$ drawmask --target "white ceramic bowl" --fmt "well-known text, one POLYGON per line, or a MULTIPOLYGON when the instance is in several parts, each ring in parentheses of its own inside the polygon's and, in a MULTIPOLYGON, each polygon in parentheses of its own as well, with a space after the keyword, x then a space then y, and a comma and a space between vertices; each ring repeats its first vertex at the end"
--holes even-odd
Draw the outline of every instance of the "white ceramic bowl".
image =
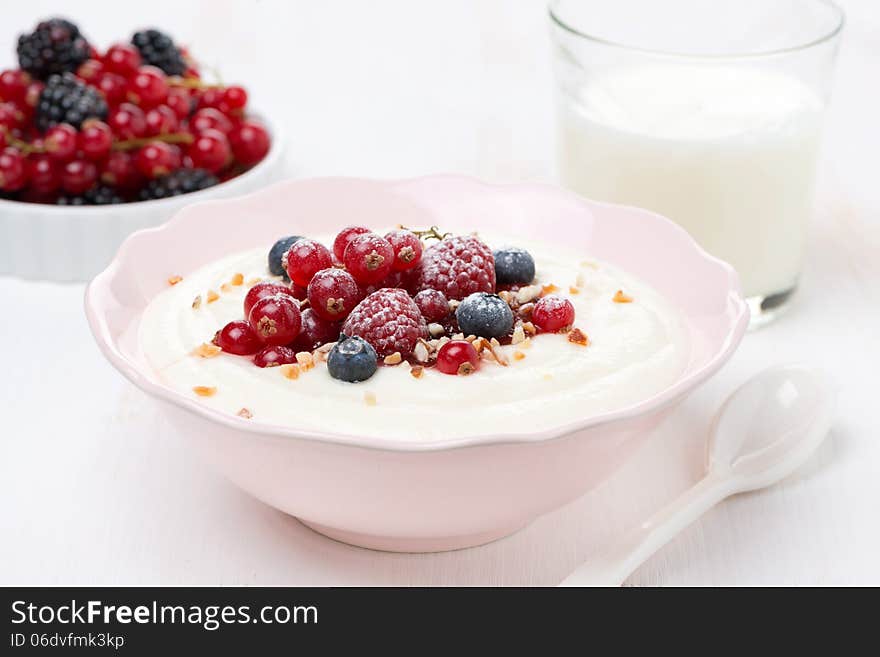
POLYGON ((685 231, 668 220, 645 210, 590 202, 548 184, 490 185, 465 177, 433 176, 406 181, 331 179, 288 181, 243 198, 195 204, 184 209, 165 225, 129 236, 111 265, 91 282, 86 292, 86 315, 101 351, 122 374, 156 400, 168 419, 216 468, 243 489, 327 535, 359 546, 398 551, 436 551, 476 545, 504 536, 593 488, 627 460, 668 412, 730 357, 745 332, 749 317, 734 269, 704 252, 685 231), (232 252, 271 243, 282 234, 325 234, 354 221, 379 228, 402 220, 411 225, 460 225, 462 216, 472 218, 482 230, 511 231, 546 242, 554 240, 635 273, 681 309, 691 331, 691 358, 684 372, 668 388, 617 411, 583 417, 565 426, 522 427, 518 433, 404 441, 324 432, 310 432, 239 418, 216 411, 163 385, 143 357, 136 337, 142 311, 173 274, 183 275, 232 252), (238 230, 242 216, 248 216, 247 231, 238 230))
POLYGON ((161 224, 183 207, 197 201, 238 196, 254 191, 280 179, 283 174, 283 134, 260 114, 259 119, 268 129, 272 138, 270 150, 262 161, 240 176, 199 192, 165 199, 108 206, 57 206, 4 200, 0 199, 0 275, 11 275, 26 279, 65 282, 87 281, 107 266, 124 239, 133 232, 161 224))

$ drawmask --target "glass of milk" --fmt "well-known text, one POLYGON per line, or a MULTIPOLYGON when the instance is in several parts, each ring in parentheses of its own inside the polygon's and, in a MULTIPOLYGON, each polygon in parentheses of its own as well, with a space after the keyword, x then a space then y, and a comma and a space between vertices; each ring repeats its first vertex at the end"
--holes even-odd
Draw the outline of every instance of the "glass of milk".
POLYGON ((558 84, 558 168, 562 183, 588 198, 643 207, 665 215, 682 225, 709 251, 737 268, 753 313, 753 326, 767 322, 785 305, 797 287, 811 211, 819 138, 834 62, 844 18, 836 4, 822 0, 552 0, 550 10, 558 84))

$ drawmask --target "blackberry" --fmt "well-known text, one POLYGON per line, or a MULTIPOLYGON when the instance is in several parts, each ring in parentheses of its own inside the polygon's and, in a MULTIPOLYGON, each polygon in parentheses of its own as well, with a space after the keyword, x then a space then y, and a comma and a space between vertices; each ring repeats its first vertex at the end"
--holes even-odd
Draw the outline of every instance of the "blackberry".
POLYGON ((50 127, 60 123, 66 123, 78 129, 86 118, 106 119, 108 112, 107 103, 100 92, 82 82, 71 73, 65 73, 61 75, 53 75, 47 80, 46 85, 40 94, 35 113, 35 125, 43 133, 50 127))
POLYGON ((203 169, 179 169, 169 174, 150 181, 139 193, 139 200, 143 201, 161 199, 189 193, 205 189, 219 183, 218 177, 203 169))
POLYGON ((74 23, 60 18, 53 18, 39 23, 33 33, 19 35, 17 50, 20 68, 26 71, 36 78, 46 80, 51 75, 74 71, 90 56, 90 46, 74 23))
POLYGON ((168 75, 183 75, 187 67, 180 51, 169 36, 155 29, 148 29, 134 34, 131 42, 139 51, 145 63, 158 67, 168 75))
POLYGON ((114 188, 104 185, 97 185, 83 194, 78 196, 60 196, 56 201, 57 205, 73 206, 94 205, 111 205, 125 203, 124 199, 120 196, 114 188))

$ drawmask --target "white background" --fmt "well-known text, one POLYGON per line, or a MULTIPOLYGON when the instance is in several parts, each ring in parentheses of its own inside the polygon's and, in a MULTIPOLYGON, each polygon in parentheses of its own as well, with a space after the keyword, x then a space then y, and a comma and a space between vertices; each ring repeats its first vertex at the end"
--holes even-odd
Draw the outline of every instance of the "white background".
MULTIPOLYGON (((556 584, 612 534, 636 523, 699 477, 708 420, 725 395, 755 371, 779 361, 802 360, 827 368, 840 388, 839 418, 819 455, 796 477, 773 489, 728 500, 655 556, 627 582, 634 585, 880 584, 880 347, 880 199, 877 161, 880 153, 880 11, 872 0, 843 0, 849 14, 827 134, 817 215, 802 290, 789 314, 769 328, 749 335, 730 364, 668 420, 647 447, 602 487, 505 540, 480 548, 435 555, 394 555, 355 549, 320 537, 284 515, 254 501, 205 468, 159 418, 149 401, 100 359, 81 313, 82 288, 0 279, 2 374, 0 381, 0 584, 556 584)), ((73 17, 92 40, 104 46, 140 26, 157 25, 189 45, 202 62, 217 65, 226 81, 246 83, 255 105, 286 126, 289 138, 288 169, 292 175, 350 174, 383 177, 455 170, 497 180, 552 179, 552 75, 543 1, 348 1, 156 1, 118 4, 78 1, 73 17)), ((15 34, 70 3, 30 2, 4 3, 0 66, 13 63, 15 34)))

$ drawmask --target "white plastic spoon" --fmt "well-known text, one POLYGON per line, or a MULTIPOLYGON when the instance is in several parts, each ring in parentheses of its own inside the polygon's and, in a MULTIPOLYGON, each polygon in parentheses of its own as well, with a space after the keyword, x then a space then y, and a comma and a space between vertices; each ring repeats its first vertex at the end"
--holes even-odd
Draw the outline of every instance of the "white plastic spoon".
POLYGON ((815 370, 798 364, 771 368, 752 378, 734 392, 723 405, 715 419, 709 443, 706 476, 677 499, 644 523, 625 534, 599 555, 582 565, 563 581, 559 586, 619 586, 639 565, 709 509, 729 496, 766 487, 779 481, 801 466, 821 443, 831 426, 835 394, 823 376, 815 370))

